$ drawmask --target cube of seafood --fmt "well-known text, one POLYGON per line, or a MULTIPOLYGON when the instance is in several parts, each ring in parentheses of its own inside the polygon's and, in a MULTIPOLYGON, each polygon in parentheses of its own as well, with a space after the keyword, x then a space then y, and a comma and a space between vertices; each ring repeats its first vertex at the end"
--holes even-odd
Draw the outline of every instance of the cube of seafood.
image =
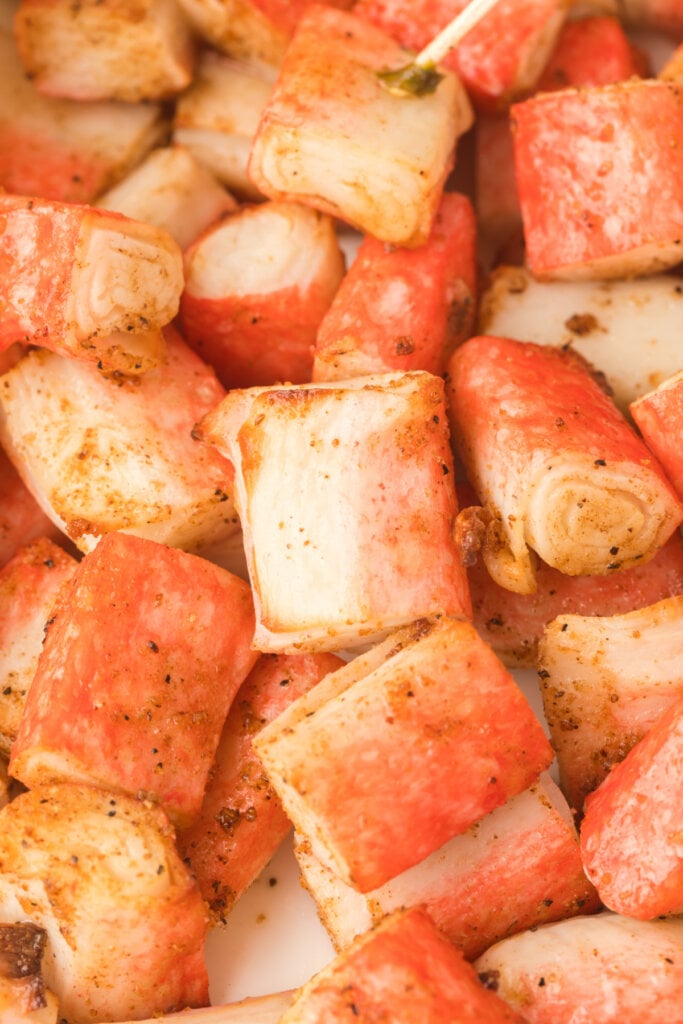
POLYGON ((0 571, 0 751, 8 757, 17 733, 25 705, 27 692, 33 680, 45 635, 45 628, 62 585, 71 578, 78 564, 74 558, 47 538, 43 537, 22 548, 0 571))
POLYGON ((207 228, 224 214, 237 208, 236 202, 207 169, 194 158, 190 151, 179 145, 155 149, 146 159, 120 182, 98 198, 96 205, 105 209, 118 212, 132 219, 145 222, 168 232, 183 250, 207 228))
POLYGON ((538 661, 545 713, 559 765, 561 783, 568 800, 578 813, 582 810, 586 796, 602 783, 611 770, 648 731, 668 708, 683 698, 683 596, 679 595, 620 615, 603 616, 571 614, 559 616, 547 626, 540 644, 538 661))
POLYGON ((46 514, 25 485, 3 447, 0 447, 0 492, 2 499, 0 506, 0 568, 8 563, 21 547, 43 536, 55 541, 64 537, 61 531, 46 514))
POLYGON ((0 380, 0 436, 29 489, 53 521, 85 552, 93 549, 102 535, 117 529, 192 551, 239 536, 239 525, 232 500, 233 471, 229 463, 215 450, 192 440, 192 425, 219 402, 225 393, 213 374, 170 328, 166 330, 168 357, 164 364, 138 378, 107 379, 94 365, 40 349, 32 352, 0 380))
POLYGON ((587 917, 579 917, 551 924, 519 934, 496 944, 474 962, 480 978, 514 1008, 519 1009, 530 1024, 574 1024, 578 1006, 585 1019, 603 1024, 622 1024, 626 1021, 654 1024, 678 1017, 683 996, 683 979, 680 969, 680 959, 683 942, 683 920, 641 922, 607 912, 587 917))
POLYGON ((186 283, 181 299, 180 316, 184 338, 213 369, 226 389, 276 384, 279 380, 303 384, 311 379, 316 334, 344 275, 344 262, 331 217, 299 204, 267 201, 255 206, 246 206, 207 230, 185 253, 186 283))
POLYGON ((534 275, 544 279, 590 280, 651 274, 681 263, 683 236, 683 93, 672 82, 632 79, 618 84, 540 94, 512 107, 516 168, 529 267, 534 275), (663 202, 651 203, 653 192, 663 197, 663 202))
POLYGON ((342 879, 364 893, 376 888, 420 861, 514 795, 531 785, 552 760, 552 751, 537 719, 512 677, 466 621, 446 618, 407 627, 321 682, 268 725, 254 738, 254 747, 297 830, 308 839, 316 856, 342 879))
POLYGON ((361 895, 313 856, 310 843, 297 835, 294 848, 302 873, 303 883, 316 900, 318 911, 338 950, 346 947, 355 937, 378 923, 385 914, 404 906, 423 906, 446 937, 469 959, 474 959, 500 939, 530 927, 598 909, 599 903, 596 891, 584 874, 577 836, 565 799, 546 773, 537 783, 492 811, 464 833, 454 837, 422 861, 373 891, 361 895))
POLYGON ((74 7, 70 0, 20 0, 14 19, 14 35, 24 68, 37 90, 44 95, 79 100, 116 100, 133 103, 171 97, 183 90, 191 82, 194 60, 194 43, 189 24, 175 0, 138 0, 133 4, 126 0, 84 0, 74 7))
POLYGON ((119 102, 79 102, 42 96, 25 76, 10 30, 0 30, 0 185, 10 192, 67 202, 92 202, 96 196, 134 167, 152 146, 160 142, 166 130, 166 120, 159 104, 126 104, 119 102))
POLYGON ((383 1020, 401 1021, 407 1024, 442 1024, 446 1021, 475 1022, 482 1024, 522 1024, 523 1019, 491 991, 487 991, 479 982, 474 971, 441 933, 421 907, 397 911, 385 918, 377 928, 364 934, 297 992, 292 1005, 281 1018, 281 1024, 313 1024, 318 1021, 383 1020))
POLYGON ((277 84, 263 112, 249 159, 249 175, 256 186, 269 198, 303 202, 338 217, 385 242, 405 246, 418 246, 427 240, 446 179, 453 164, 456 141, 472 124, 472 112, 462 85, 455 75, 447 71, 433 94, 416 98, 397 97, 384 87, 377 73, 384 69, 398 69, 406 64, 406 52, 385 33, 353 14, 315 4, 303 17, 288 49, 277 84))
POLYGON ((683 438, 683 371, 679 371, 659 383, 657 387, 645 394, 641 395, 630 404, 630 411, 646 443, 663 466, 679 497, 683 500, 683 457, 681 449, 681 442, 683 438))
POLYGON ((628 79, 635 75, 646 77, 648 73, 647 62, 643 51, 634 46, 618 18, 614 14, 581 18, 567 22, 561 30, 556 47, 547 64, 537 85, 537 91, 550 91, 575 86, 595 86, 611 84, 628 79))
POLYGON ((209 1003, 208 978, 203 956, 208 920, 203 901, 189 872, 175 850, 173 830, 162 810, 153 804, 82 785, 58 785, 39 788, 23 793, 0 811, 0 922, 30 921, 48 933, 42 971, 47 986, 59 999, 59 1016, 74 1024, 138 1018, 209 1003))
POLYGON ((683 520, 683 507, 657 461, 594 378, 589 365, 574 352, 499 337, 481 336, 468 340, 454 354, 449 363, 449 393, 455 443, 470 480, 490 516, 484 532, 483 556, 490 574, 503 587, 523 594, 535 591, 534 551, 552 567, 572 576, 611 573, 653 557, 683 520))
POLYGON ((0 266, 3 270, 0 289, 3 316, 0 326, 0 348, 20 341, 96 362, 103 369, 135 374, 149 370, 161 360, 164 350, 160 329, 175 317, 183 285, 182 257, 179 248, 167 232, 117 214, 82 205, 68 204, 1 194, 0 266))
POLYGON ((188 150, 228 188, 242 199, 256 200, 263 197, 247 174, 249 155, 261 115, 270 97, 276 76, 270 69, 252 64, 243 64, 212 50, 206 50, 200 55, 196 74, 191 85, 177 100, 173 122, 173 140, 188 150))
POLYGON ((203 559, 145 539, 113 531, 79 565, 68 586, 63 589, 49 619, 45 640, 12 750, 10 773, 31 788, 46 782, 79 781, 159 802, 173 822, 187 827, 199 814, 211 765, 232 700, 257 658, 251 646, 254 619, 250 589, 245 582, 203 559))
POLYGON ((244 543, 257 612, 255 644, 260 651, 288 652, 342 649, 364 645, 421 616, 437 614, 459 615, 470 611, 465 573, 452 537, 457 506, 445 410, 443 380, 422 372, 361 377, 345 382, 234 390, 205 417, 197 432, 230 458, 235 468, 235 499, 244 533, 244 543))

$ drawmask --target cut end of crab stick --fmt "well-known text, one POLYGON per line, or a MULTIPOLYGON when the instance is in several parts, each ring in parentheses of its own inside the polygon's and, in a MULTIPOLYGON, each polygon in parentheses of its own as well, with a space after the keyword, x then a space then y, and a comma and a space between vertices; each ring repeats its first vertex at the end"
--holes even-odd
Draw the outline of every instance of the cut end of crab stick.
POLYGON ((407 100, 391 94, 382 84, 376 72, 405 65, 406 52, 387 35, 353 14, 314 4, 301 21, 288 50, 276 87, 263 113, 250 156, 249 173, 255 185, 270 198, 304 202, 344 220, 387 243, 417 247, 427 239, 453 158, 456 141, 472 124, 472 112, 464 90, 456 76, 447 72, 432 95, 407 100))
POLYGON ((20 795, 0 812, 0 921, 30 921, 47 931, 43 968, 45 983, 59 998, 60 1016, 76 1024, 107 1020, 129 1020, 208 1003, 208 978, 203 956, 207 925, 206 910, 192 877, 175 850, 173 831, 164 812, 151 804, 84 786, 63 785, 40 787, 20 795))
POLYGON ((683 502, 683 370, 664 380, 657 388, 641 396, 629 405, 631 413, 648 446, 662 464, 679 497, 683 502))

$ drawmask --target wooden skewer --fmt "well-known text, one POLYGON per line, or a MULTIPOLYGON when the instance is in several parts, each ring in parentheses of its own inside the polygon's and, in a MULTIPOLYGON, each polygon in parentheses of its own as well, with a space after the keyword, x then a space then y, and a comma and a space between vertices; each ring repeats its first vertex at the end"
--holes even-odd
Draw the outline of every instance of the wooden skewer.
POLYGON ((384 85, 394 94, 400 96, 420 96, 433 92, 443 76, 435 68, 447 55, 496 4, 499 0, 472 0, 469 4, 423 49, 409 65, 393 71, 380 71, 378 76, 384 85))

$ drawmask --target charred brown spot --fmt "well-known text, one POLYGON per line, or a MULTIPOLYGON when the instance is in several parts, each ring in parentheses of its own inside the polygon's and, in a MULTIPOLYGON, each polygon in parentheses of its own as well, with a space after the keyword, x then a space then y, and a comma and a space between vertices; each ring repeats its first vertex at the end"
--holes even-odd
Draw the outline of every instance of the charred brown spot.
POLYGON ((24 1007, 30 1012, 46 1006, 45 989, 42 977, 41 967, 47 936, 45 930, 31 923, 0 924, 0 975, 9 981, 23 982, 24 1007))
POLYGON ((574 334, 580 337, 586 336, 599 328, 599 323, 594 315, 589 313, 579 313, 573 315, 565 321, 565 326, 574 334))
POLYGON ((493 991, 497 991, 499 987, 500 977, 500 971, 496 970, 489 970, 487 971, 480 972, 478 976, 483 986, 488 989, 493 991))

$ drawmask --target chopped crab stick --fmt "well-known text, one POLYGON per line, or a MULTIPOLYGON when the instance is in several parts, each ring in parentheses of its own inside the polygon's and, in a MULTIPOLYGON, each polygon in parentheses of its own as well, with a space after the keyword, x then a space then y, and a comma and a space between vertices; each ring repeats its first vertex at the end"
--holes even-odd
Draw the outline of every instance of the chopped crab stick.
POLYGON ((559 616, 547 626, 540 647, 538 660, 545 713, 559 764, 561 784, 571 805, 580 813, 586 796, 606 778, 613 765, 621 761, 670 706, 683 698, 683 596, 676 596, 621 615, 604 616, 572 614, 559 616))
POLYGON ((208 1005, 208 978, 203 956, 208 916, 193 879, 175 850, 173 830, 162 810, 150 803, 80 785, 60 785, 35 788, 17 797, 0 812, 0 920, 6 923, 28 920, 45 929, 48 938, 42 967, 46 985, 59 997, 59 1016, 74 1024, 91 1024, 95 1021, 147 1017, 167 1011, 208 1005))
POLYGON ((213 541, 228 540, 240 532, 231 496, 233 475, 231 465, 213 449, 191 439, 192 425, 222 399, 224 391, 213 374, 172 330, 166 329, 168 357, 164 365, 133 380, 108 380, 91 364, 39 349, 31 353, 0 380, 0 437, 34 496, 50 517, 84 552, 92 549, 102 535, 115 529, 146 536, 163 543, 196 551, 213 541), (40 432, 34 431, 37 422, 43 424, 40 432))
POLYGON ((153 368, 163 357, 163 341, 159 332, 176 314, 183 285, 182 257, 178 246, 167 232, 117 214, 81 205, 59 203, 0 194, 2 226, 0 237, 0 266, 3 272, 0 294, 4 312, 0 328, 0 348, 18 341, 40 345, 61 353, 95 361, 100 368, 138 374, 153 368))
POLYGON ((41 537, 45 536, 56 541, 63 537, 60 530, 45 513, 25 485, 5 452, 4 448, 0 446, 0 493, 2 497, 0 504, 0 568, 8 563, 20 548, 41 537))
POLYGON ((0 1018, 4 1024, 57 1024, 58 1014, 58 1005, 56 996, 45 988, 42 973, 42 962, 47 936, 44 930, 30 923, 19 922, 8 924, 0 924, 0 1018))
POLYGON ((480 303, 479 333, 562 347, 570 347, 584 357, 605 376, 616 404, 625 413, 630 403, 681 369, 680 325, 683 314, 683 288, 676 277, 657 275, 645 279, 599 282, 539 282, 521 266, 503 266, 494 270, 480 303))
POLYGON ((630 411, 646 443, 661 463, 680 498, 683 500, 683 454, 680 443, 683 439, 683 371, 679 371, 664 381, 654 390, 640 397, 631 404, 630 411))
POLYGON ((476 961, 475 966, 483 982, 523 1015, 528 1024, 573 1024, 580 1019, 607 1024, 658 1024, 679 1019, 683 993, 681 958, 683 947, 683 920, 641 922, 606 912, 597 915, 571 919, 528 931, 498 943, 476 961))
POLYGON ((590 366, 574 352, 482 335, 457 348, 449 364, 450 404, 456 448, 466 467, 469 479, 492 518, 485 531, 483 555, 489 572, 500 586, 521 593, 533 593, 536 586, 532 552, 566 575, 606 574, 653 557, 681 522, 683 509, 658 463, 590 373, 590 366))
POLYGON ((453 836, 463 832, 490 811, 532 784, 552 761, 552 752, 538 721, 512 677, 466 621, 446 618, 430 622, 423 620, 391 636, 373 650, 329 676, 259 733, 253 744, 296 829, 309 840, 316 857, 348 883, 363 892, 371 891, 425 858, 453 836), (496 719, 490 719, 490 708, 496 707, 496 719))
POLYGON ((96 196, 129 171, 164 134, 165 123, 160 106, 152 103, 135 105, 116 102, 78 102, 41 96, 25 76, 11 33, 0 29, 0 185, 10 192, 67 202, 92 202, 96 196))
MULTIPOLYGON (((299 20, 312 4, 310 0, 224 0, 218 3, 207 0, 181 0, 182 7, 190 18, 199 34, 219 49, 232 56, 250 63, 262 62, 278 67, 281 62, 299 20)), ((322 0, 327 6, 345 8, 351 7, 354 0, 322 0)))
POLYGON ((363 935, 297 992, 291 1007, 281 1018, 281 1024, 317 1024, 322 1021, 332 1024, 348 1024, 357 1019, 364 1022, 385 1020, 409 1024, 467 1024, 522 1024, 522 1018, 492 992, 482 986, 472 968, 440 932, 422 908, 398 911, 384 919, 377 928, 363 935))
POLYGON ((681 782, 683 778, 683 697, 679 697, 591 795, 586 799, 585 814, 581 827, 581 846, 586 873, 595 885, 603 903, 610 909, 637 919, 648 920, 663 915, 683 913, 683 809, 680 798, 681 782))
POLYGON ((640 26, 667 31, 680 40, 683 33, 683 8, 678 0, 620 0, 623 16, 633 23, 640 26))
POLYGON ((505 114, 496 116, 479 116, 474 129, 475 149, 475 203, 481 248, 487 260, 495 265, 501 259, 500 254, 510 242, 522 238, 522 220, 514 168, 514 150, 509 116, 505 114))
POLYGON ((14 19, 14 34, 23 66, 37 90, 45 95, 76 100, 117 100, 131 103, 172 97, 190 84, 194 62, 194 44, 189 24, 174 0, 138 0, 134 6, 125 0, 87 0, 76 8, 67 0, 20 0, 14 19))
POLYGON ((679 84, 683 84, 683 43, 676 48, 676 49, 669 59, 661 69, 658 75, 660 79, 673 82, 679 84))
POLYGON ((370 236, 365 238, 317 333, 313 380, 339 380, 364 374, 404 370, 424 370, 438 375, 444 371, 447 358, 455 347, 472 334, 476 296, 476 221, 470 201, 459 193, 447 193, 442 199, 428 241, 418 249, 388 248, 370 236))
POLYGON ((236 209, 237 205, 232 196, 192 154, 181 145, 157 149, 118 184, 98 198, 96 205, 165 230, 173 237, 180 248, 184 249, 221 216, 236 209))
POLYGON ((528 265, 533 274, 544 279, 600 279, 650 274, 681 263, 683 236, 683 93, 669 82, 632 79, 626 82, 593 88, 542 93, 512 108, 516 170, 524 227, 528 265), (651 203, 653 193, 667 195, 666 204, 651 203))
POLYGON ((75 559, 47 538, 43 537, 24 547, 0 570, 0 751, 9 756, 20 722, 28 690, 34 677, 45 634, 45 626, 62 585, 71 578, 78 564, 75 559))
POLYGON ((614 16, 602 16, 585 18, 567 22, 562 28, 555 50, 549 60, 537 85, 537 90, 546 92, 571 87, 601 86, 616 83, 638 75, 646 76, 647 70, 643 53, 634 47, 618 18, 614 16))
POLYGON ((384 88, 376 73, 384 68, 398 68, 405 64, 405 51, 386 34, 354 14, 314 4, 303 17, 289 47, 277 83, 262 116, 250 156, 249 175, 261 192, 273 199, 298 200, 336 216, 386 243, 414 247, 427 241, 447 176, 453 165, 456 140, 472 125, 472 111, 458 77, 448 72, 433 93, 409 104, 384 88))
POLYGON ((295 847, 305 886, 315 898, 320 915, 338 950, 344 948, 353 938, 379 922, 383 915, 403 906, 422 905, 448 939, 469 959, 474 959, 497 941, 526 928, 597 909, 599 902, 595 890, 585 877, 576 833, 568 806, 557 787, 546 774, 537 784, 492 811, 463 834, 456 836, 421 862, 375 890, 363 895, 344 883, 313 856, 309 843, 298 837, 295 847))
POLYGON ((188 1009, 176 1014, 165 1014, 146 1021, 128 1021, 123 1024, 188 1024, 278 1024, 284 1011, 291 1005, 294 991, 286 991, 258 997, 249 997, 234 1003, 194 1009, 188 1009))
POLYGON ((317 684, 328 673, 341 667, 343 662, 332 654, 304 656, 262 655, 237 693, 226 721, 209 777, 200 813, 193 826, 178 833, 179 852, 193 873, 215 921, 224 922, 234 904, 265 867, 292 827, 253 749, 253 737, 295 700, 317 684))
POLYGON ((241 64, 212 50, 207 50, 200 56, 197 72, 191 85, 177 101, 173 124, 173 141, 184 146, 228 188, 241 198, 255 200, 263 197, 246 174, 249 154, 262 112, 271 94, 275 77, 273 72, 258 66, 241 64))
POLYGON ((180 307, 182 330, 189 344, 212 366, 226 389, 271 384, 281 381, 303 383, 311 380, 313 349, 318 329, 344 274, 344 259, 338 243, 332 218, 308 207, 293 203, 265 202, 256 206, 244 207, 206 231, 185 253, 186 281, 180 307))
MULTIPOLYGON (((538 561, 536 572, 536 590, 534 594, 515 594, 498 586, 479 559, 468 571, 475 625, 482 636, 493 648, 507 666, 521 668, 535 668, 537 663, 538 646, 547 624, 559 616, 573 613, 578 616, 618 616, 683 593, 683 541, 676 531, 650 561, 609 575, 599 576, 570 577, 538 561)), ((564 742, 572 742, 576 734, 563 734, 564 742)))
POLYGON ((365 645, 422 616, 435 614, 462 615, 470 612, 466 575, 452 536, 457 507, 442 380, 422 372, 362 377, 340 383, 234 390, 204 418, 197 434, 218 447, 235 466, 235 500, 244 533, 244 546, 258 615, 254 644, 261 651, 288 652, 343 649, 365 645))
POLYGON ((69 585, 62 590, 48 623, 44 645, 26 703, 10 761, 10 773, 29 787, 52 782, 80 781, 159 802, 176 825, 187 826, 197 818, 224 722, 236 693, 258 657, 250 648, 254 623, 252 597, 247 583, 205 560, 151 541, 116 532, 108 534, 80 564, 69 585), (85 718, 88 728, 73 725, 85 718))
MULTIPOLYGON (((552 52, 566 15, 566 5, 560 0, 500 0, 495 6, 473 26, 450 54, 443 61, 443 66, 454 71, 460 76, 476 106, 490 111, 505 108, 515 98, 525 94, 533 88, 552 52)), ((355 13, 376 25, 404 46, 414 50, 423 50, 431 39, 468 6, 467 0, 359 0, 354 9, 355 13)))

